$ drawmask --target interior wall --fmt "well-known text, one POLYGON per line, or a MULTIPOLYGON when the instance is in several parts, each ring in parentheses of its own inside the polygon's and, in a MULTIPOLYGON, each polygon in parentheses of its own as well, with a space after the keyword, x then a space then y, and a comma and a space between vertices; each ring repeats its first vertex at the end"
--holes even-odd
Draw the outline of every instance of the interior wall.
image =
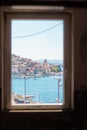
MULTIPOLYGON (((87 9, 79 9, 73 8, 73 21, 74 21, 73 25, 74 25, 73 29, 74 33, 73 32, 74 38, 74 43, 73 41, 74 47, 74 69, 75 67, 74 74, 75 78, 74 76, 75 82, 74 80, 75 86, 75 90, 77 89, 79 90, 81 85, 86 86, 85 88, 87 89, 87 62, 86 51, 87 53, 86 43, 83 43, 87 41, 85 40, 84 40, 86 36, 87 24, 87 9), (83 40, 80 38, 83 37, 83 40)), ((51 113, 43 114, 43 117, 45 118, 41 119, 42 115, 41 113, 37 114, 33 113, 24 114, 12 113, 11 114, 7 113, 2 113, 1 119, 2 121, 2 126, 3 130, 7 128, 12 129, 30 129, 30 127, 37 127, 37 130, 40 124, 43 129, 45 128, 43 127, 49 127, 49 125, 51 130, 53 129, 51 128, 52 126, 55 130, 60 127, 58 126, 61 125, 65 124, 65 128, 66 130, 71 130, 66 127, 74 127, 74 123, 70 124, 71 118, 65 119, 68 117, 66 113, 64 118, 66 121, 60 121, 58 124, 58 118, 62 119, 60 118, 62 117, 55 113, 49 114, 51 113), (66 124, 67 121, 69 123, 66 124), (49 118, 50 119, 50 123, 49 120, 49 118), (47 116, 47 120, 46 118, 47 116), (51 120, 50 118, 51 117, 51 120)), ((0 56, 1 54, 1 40, 0 41, 0 56)), ((76 124, 80 126, 80 122, 78 120, 76 124)), ((85 124, 84 130, 86 130, 87 129, 87 125, 85 124)), ((77 130, 76 126, 75 128, 71 128, 71 129, 72 130, 77 130)), ((0 65, 0 73, 1 71, 1 63, 0 65)), ((72 120, 74 121, 75 118, 77 119, 76 117, 72 120)), ((0 81, 1 81, 1 77, 0 76, 0 81)), ((0 83, 0 88, 1 86, 1 82, 0 83)), ((78 105, 78 100, 77 103, 78 105)), ((63 130, 64 130, 64 129, 60 129, 63 130)), ((1 102, 0 104, 1 106, 1 102)), ((79 116, 78 119, 79 120, 79 116)), ((1 36, 0 38, 1 39, 1 36)))
POLYGON ((75 71, 74 69, 75 83, 75 89, 82 89, 81 86, 84 87, 82 86, 87 86, 87 9, 75 9, 73 10, 74 18, 74 53, 75 51, 74 55, 75 61, 74 59, 74 63, 75 71))
MULTIPOLYGON (((1 80, 1 62, 0 62, 0 110, 1 110, 1 84, 2 84, 1 82, 3 81, 1 80)), ((1 29, 0 29, 0 56, 1 56, 1 29)), ((1 20, 0 20, 0 28, 1 28, 1 20)), ((0 16, 1 16, 1 13, 0 13, 0 16)), ((1 8, 0 9, 1 10, 1 8)), ((0 12, 1 12, 1 11, 0 12)), ((0 58, 1 59, 1 58, 0 58)))

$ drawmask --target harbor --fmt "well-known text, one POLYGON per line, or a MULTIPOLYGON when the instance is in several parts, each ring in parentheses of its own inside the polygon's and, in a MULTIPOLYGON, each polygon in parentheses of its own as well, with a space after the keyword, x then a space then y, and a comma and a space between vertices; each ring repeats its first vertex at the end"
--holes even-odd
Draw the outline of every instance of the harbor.
POLYGON ((43 77, 34 79, 34 78, 23 79, 23 78, 19 80, 20 79, 12 79, 12 104, 24 104, 22 103, 30 104, 35 103, 33 104, 40 103, 57 103, 59 99, 60 103, 63 103, 63 85, 59 88, 58 87, 58 79, 61 79, 61 84, 63 84, 63 78, 62 76, 46 76, 48 77, 43 77))

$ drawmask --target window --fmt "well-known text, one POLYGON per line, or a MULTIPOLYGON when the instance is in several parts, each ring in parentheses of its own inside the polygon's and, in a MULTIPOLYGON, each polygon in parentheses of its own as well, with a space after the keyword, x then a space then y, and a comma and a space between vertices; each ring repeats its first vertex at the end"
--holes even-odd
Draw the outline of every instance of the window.
POLYGON ((54 7, 41 7, 37 6, 37 7, 12 6, 13 7, 7 7, 2 11, 4 16, 2 20, 4 24, 2 25, 3 31, 3 42, 2 46, 3 52, 3 79, 3 109, 11 109, 9 110, 16 109, 41 110, 57 110, 68 109, 72 108, 73 104, 73 77, 73 66, 72 43, 71 37, 72 33, 71 18, 71 13, 61 11, 62 8, 54 7))

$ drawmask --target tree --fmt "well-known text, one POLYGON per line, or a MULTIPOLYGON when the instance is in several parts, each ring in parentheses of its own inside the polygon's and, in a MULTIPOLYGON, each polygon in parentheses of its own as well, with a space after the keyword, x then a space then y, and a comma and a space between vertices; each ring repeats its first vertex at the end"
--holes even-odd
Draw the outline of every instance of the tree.
POLYGON ((54 66, 51 70, 52 72, 56 72, 56 73, 61 71, 61 70, 60 66, 54 66))

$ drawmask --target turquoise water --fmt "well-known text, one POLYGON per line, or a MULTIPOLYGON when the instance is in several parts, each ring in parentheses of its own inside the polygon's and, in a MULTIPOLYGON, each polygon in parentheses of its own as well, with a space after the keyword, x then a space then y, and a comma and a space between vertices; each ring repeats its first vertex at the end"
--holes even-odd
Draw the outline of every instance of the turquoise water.
MULTIPOLYGON (((35 101, 39 101, 41 103, 56 103, 56 99, 58 98, 58 79, 56 78, 60 78, 62 79, 60 83, 63 84, 63 77, 61 76, 56 77, 52 76, 48 76, 50 77, 44 77, 34 78, 30 78, 26 79, 26 95, 34 95, 34 98, 31 100, 35 101)), ((24 95, 24 89, 25 79, 21 78, 19 80, 19 78, 17 79, 12 79, 12 92, 16 94, 19 94, 24 95)), ((64 90, 63 87, 65 86, 61 86, 60 88, 59 86, 59 98, 60 102, 63 102, 63 94, 64 96, 63 91, 64 90)))

